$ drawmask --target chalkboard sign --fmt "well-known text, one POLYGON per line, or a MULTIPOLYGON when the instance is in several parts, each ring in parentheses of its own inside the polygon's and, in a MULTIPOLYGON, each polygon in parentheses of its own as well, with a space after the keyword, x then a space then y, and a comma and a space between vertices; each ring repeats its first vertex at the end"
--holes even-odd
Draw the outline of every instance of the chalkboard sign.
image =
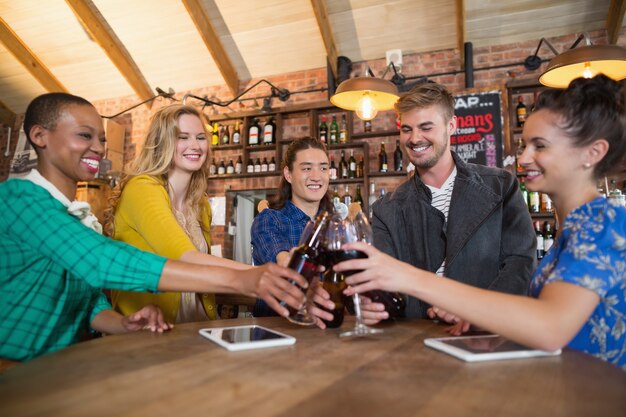
POLYGON ((457 129, 451 137, 451 149, 457 153, 464 161, 489 166, 502 167, 503 141, 501 98, 501 91, 488 91, 490 92, 471 93, 460 95, 455 95, 455 114, 457 118, 457 129))

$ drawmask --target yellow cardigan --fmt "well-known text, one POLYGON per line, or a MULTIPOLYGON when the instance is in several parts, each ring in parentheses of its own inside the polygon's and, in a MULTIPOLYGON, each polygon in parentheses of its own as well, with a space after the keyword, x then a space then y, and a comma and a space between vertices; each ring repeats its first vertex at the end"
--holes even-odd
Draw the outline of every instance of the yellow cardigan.
MULTIPOLYGON (((178 260, 184 252, 198 250, 177 221, 172 211, 169 196, 162 180, 148 175, 140 175, 128 181, 123 190, 115 213, 113 238, 127 243, 144 250, 172 259, 178 260)), ((133 313, 149 303, 153 303, 161 308, 167 322, 174 323, 178 314, 182 294, 170 292, 156 294, 113 290, 111 295, 113 307, 122 314, 127 315, 133 313)), ((204 236, 210 249, 210 236, 208 232, 211 221, 211 212, 208 200, 204 198, 201 209, 201 219, 204 236)), ((217 315, 214 294, 202 294, 202 301, 205 311, 210 319, 216 319, 217 315)))

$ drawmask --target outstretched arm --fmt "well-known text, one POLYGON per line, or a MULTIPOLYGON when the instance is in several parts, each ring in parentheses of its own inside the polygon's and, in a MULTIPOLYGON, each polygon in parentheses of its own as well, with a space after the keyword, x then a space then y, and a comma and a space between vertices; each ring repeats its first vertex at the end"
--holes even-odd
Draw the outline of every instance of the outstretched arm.
POLYGON ((337 271, 358 269, 365 271, 351 276, 346 280, 352 287, 346 290, 346 294, 361 293, 376 289, 407 293, 446 310, 480 327, 531 347, 547 350, 554 350, 562 347, 574 337, 588 319, 599 302, 599 296, 590 290, 565 282, 555 282, 546 285, 538 298, 513 295, 477 288, 418 269, 397 260, 368 245, 359 242, 345 245, 345 249, 361 250, 367 254, 369 258, 346 261, 334 266, 337 271))

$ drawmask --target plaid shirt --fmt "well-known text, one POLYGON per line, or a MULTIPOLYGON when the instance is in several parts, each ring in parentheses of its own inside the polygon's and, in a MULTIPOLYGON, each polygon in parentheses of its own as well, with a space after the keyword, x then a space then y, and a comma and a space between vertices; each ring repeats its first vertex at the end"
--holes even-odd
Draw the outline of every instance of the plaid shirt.
POLYGON ((112 288, 142 291, 155 291, 166 259, 152 254, 142 252, 128 245, 108 239, 81 224, 78 218, 68 214, 66 208, 43 188, 27 180, 13 179, 0 184, 0 283, 0 357, 15 360, 25 360, 63 348, 79 340, 97 314, 111 307, 99 288, 112 288))
MULTIPOLYGON (((252 254, 254 265, 261 265, 270 262, 276 262, 276 257, 279 252, 288 251, 292 248, 298 245, 302 233, 310 217, 293 204, 289 199, 281 210, 266 209, 259 213, 253 222, 251 230, 251 241, 253 249, 252 254)), ((278 315, 262 300, 258 299, 255 306, 253 314, 255 317, 270 316, 278 315)))

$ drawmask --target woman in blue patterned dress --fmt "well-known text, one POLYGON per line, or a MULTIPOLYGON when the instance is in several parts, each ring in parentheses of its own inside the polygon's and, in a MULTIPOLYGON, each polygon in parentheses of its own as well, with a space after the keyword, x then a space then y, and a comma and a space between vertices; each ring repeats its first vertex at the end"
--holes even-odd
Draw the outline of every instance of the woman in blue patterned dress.
MULTIPOLYGON (((336 270, 366 270, 347 279, 352 286, 346 293, 365 292, 374 289, 404 292, 424 300, 483 328, 528 346, 545 350, 555 350, 565 346, 587 353, 626 369, 626 209, 599 195, 596 187, 597 181, 622 163, 626 149, 626 119, 619 97, 619 85, 602 74, 590 79, 576 79, 564 90, 548 90, 541 95, 535 109, 524 126, 523 135, 524 148, 518 160, 528 173, 526 184, 529 190, 547 193, 552 199, 562 226, 555 243, 543 259, 534 274, 531 286, 531 297, 510 295, 471 287, 412 267, 363 244, 352 244, 345 249, 364 250, 369 259, 348 261, 336 266, 336 270)), ((451 333, 459 334, 468 328, 452 327, 451 333)))

